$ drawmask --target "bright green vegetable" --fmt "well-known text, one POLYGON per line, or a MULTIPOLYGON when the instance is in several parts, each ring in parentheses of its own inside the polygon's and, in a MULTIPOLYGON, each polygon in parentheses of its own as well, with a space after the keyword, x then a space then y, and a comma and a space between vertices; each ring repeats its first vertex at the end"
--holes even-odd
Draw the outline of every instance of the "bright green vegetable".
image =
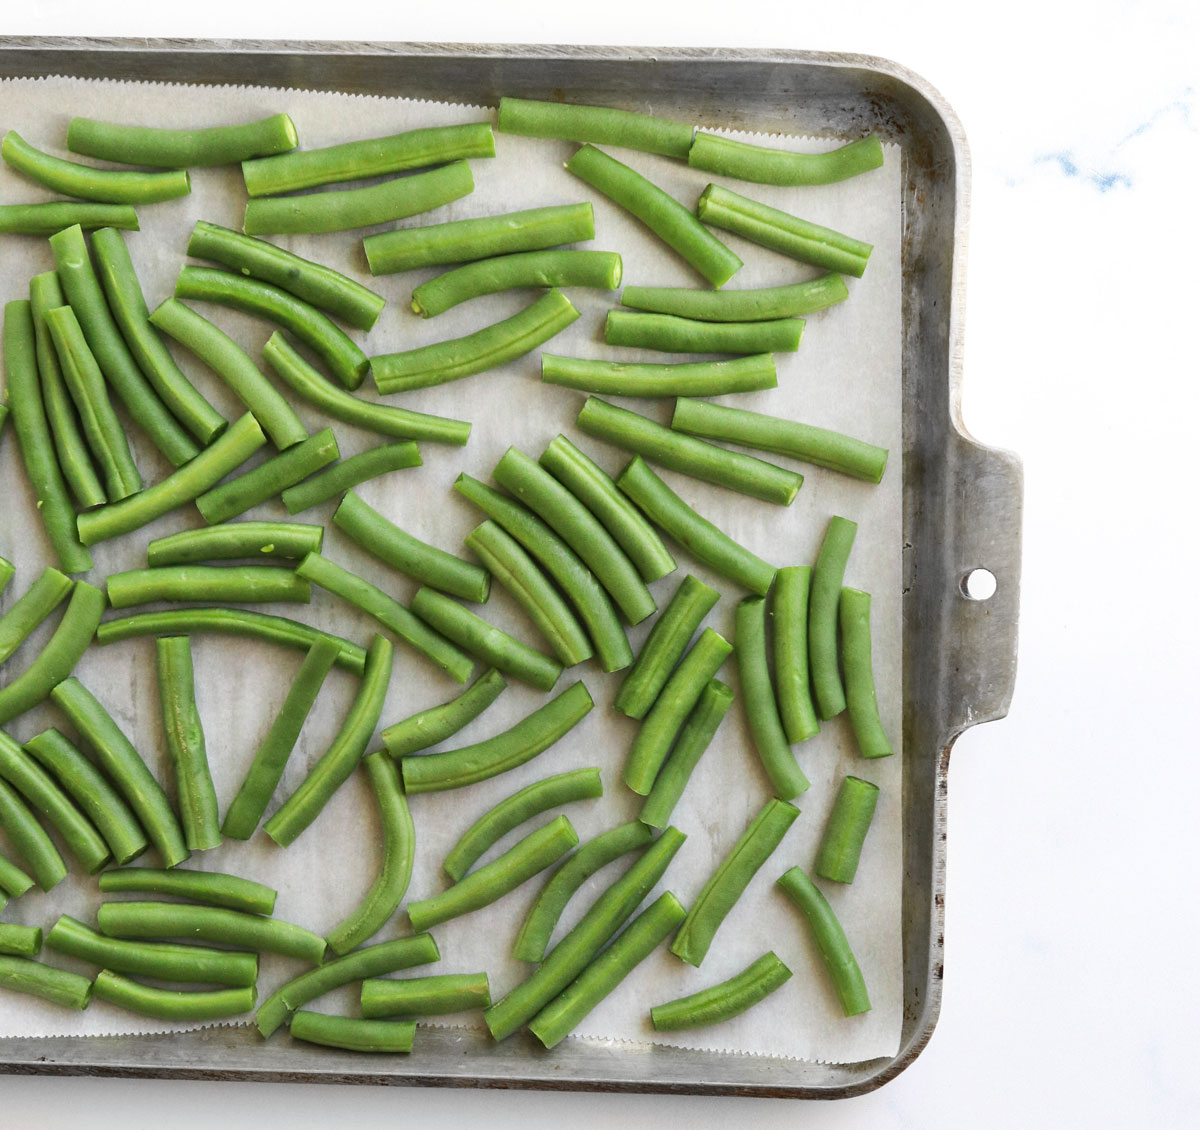
POLYGON ((466 690, 450 701, 417 713, 384 729, 381 737, 391 756, 397 759, 427 749, 456 734, 491 704, 508 685, 497 670, 489 669, 466 690))
POLYGON ((67 869, 57 848, 26 805, 9 785, 0 778, 0 825, 4 830, 9 841, 28 866, 39 887, 44 891, 49 891, 67 875, 67 869))
POLYGON ((150 567, 199 563, 215 560, 273 557, 295 560, 321 549, 324 531, 322 526, 296 523, 248 521, 187 530, 150 541, 147 547, 147 562, 150 567))
POLYGON ((12 604, 0 620, 0 663, 7 661, 22 643, 53 611, 64 600, 74 587, 74 581, 56 569, 48 565, 25 593, 12 604))
POLYGON ((395 1054, 411 1052, 417 1026, 414 1021, 385 1021, 331 1016, 307 1010, 298 1010, 292 1017, 289 1031, 293 1038, 318 1045, 352 1051, 395 1054))
POLYGON ((84 230, 93 230, 103 226, 137 231, 139 227, 137 214, 131 206, 121 204, 85 203, 70 201, 53 201, 42 203, 0 205, 0 233, 49 236, 67 227, 78 225, 84 230))
POLYGON ((786 318, 749 322, 723 322, 695 320, 671 315, 614 309, 608 312, 605 328, 605 344, 670 352, 755 354, 781 352, 795 352, 799 347, 805 323, 801 318, 786 318))
POLYGON ((839 620, 841 631, 841 652, 845 683, 845 693, 851 725, 861 754, 870 759, 891 756, 894 752, 880 720, 872 666, 870 626, 870 595, 857 589, 842 588, 839 604, 839 620))
POLYGON ((93 982, 85 977, 49 966, 30 958, 17 956, 0 956, 0 988, 15 992, 37 996, 56 1004, 81 1010, 87 1007, 93 993, 93 982))
POLYGON ((540 138, 554 138, 624 147, 686 159, 691 146, 693 129, 690 124, 660 117, 618 109, 504 97, 499 101, 498 131, 540 138))
MULTIPOLYGON (((727 323, 760 321, 803 316, 845 300, 849 292, 840 274, 829 273, 807 282, 774 287, 718 291, 690 288, 628 286, 622 291, 621 302, 623 306, 646 311, 696 320, 727 323)), ((695 395, 714 395, 709 392, 695 395)))
POLYGON ((775 361, 769 353, 721 361, 651 364, 570 358, 542 353, 542 382, 604 395, 635 397, 708 396, 775 388, 778 382, 775 361))
POLYGON ((118 609, 159 601, 220 601, 246 603, 282 601, 309 603, 311 586, 290 568, 262 565, 228 566, 189 565, 163 566, 111 574, 106 581, 111 607, 118 609))
POLYGON ((28 876, 25 872, 2 855, 0 855, 0 899, 7 897, 17 898, 29 891, 34 885, 34 880, 28 876))
POLYGON ((171 169, 228 164, 296 149, 298 138, 294 124, 287 114, 279 113, 257 121, 203 128, 173 129, 116 124, 74 116, 68 124, 67 146, 71 151, 104 160, 171 169))
POLYGON ((810 687, 808 651, 808 611, 812 569, 808 566, 791 566, 778 569, 773 596, 774 686, 780 719, 788 743, 792 744, 808 740, 819 732, 819 725, 810 687))
POLYGON ((218 872, 192 871, 181 869, 164 870, 145 868, 124 868, 105 872, 98 879, 101 893, 130 892, 146 892, 189 899, 211 905, 252 914, 269 915, 273 913, 277 895, 275 890, 263 884, 237 876, 218 872))
POLYGON ((254 1009, 257 994, 254 986, 211 991, 181 991, 152 988, 103 969, 94 981, 94 993, 96 997, 133 1013, 176 1022, 188 1022, 229 1018, 254 1009))
POLYGON ((709 172, 757 183, 788 186, 831 184, 879 167, 883 164, 882 146, 877 135, 871 134, 833 150, 817 154, 786 151, 750 144, 715 134, 697 131, 688 154, 688 165, 709 172))
POLYGON ((708 1026, 730 1019, 744 1012, 780 987, 792 976, 791 970, 772 952, 768 952, 732 978, 695 993, 651 1008, 651 1020, 656 1031, 673 1031, 708 1026))
POLYGON ((40 952, 42 944, 42 928, 9 923, 0 923, 0 954, 9 956, 32 957, 40 952))
POLYGON ((846 709, 846 697, 838 665, 838 610, 845 570, 857 530, 857 523, 835 515, 827 527, 811 577, 808 624, 808 640, 811 674, 816 703, 821 718, 828 720, 846 709))
POLYGON ((843 883, 851 883, 856 873, 863 845, 875 811, 879 793, 878 785, 848 774, 842 781, 823 834, 814 869, 820 877, 843 883))
POLYGON ((290 515, 296 514, 344 493, 363 482, 371 480, 389 472, 421 465, 422 461, 417 445, 408 440, 374 447, 333 465, 305 481, 282 491, 281 498, 290 515))
POLYGON ((360 995, 363 1016, 369 1018, 401 1016, 425 1017, 485 1008, 491 1004, 490 988, 487 973, 450 974, 400 979, 368 979, 363 982, 360 995))
MULTIPOLYGON (((5 590, 15 574, 17 568, 7 559, 0 556, 0 595, 5 590)), ((2 421, 0 421, 0 426, 2 426, 2 421)))

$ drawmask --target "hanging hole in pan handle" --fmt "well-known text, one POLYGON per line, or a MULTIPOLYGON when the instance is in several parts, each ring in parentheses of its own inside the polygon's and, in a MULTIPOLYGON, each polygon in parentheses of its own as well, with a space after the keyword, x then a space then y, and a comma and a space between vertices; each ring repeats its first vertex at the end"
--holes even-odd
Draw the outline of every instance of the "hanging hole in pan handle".
POLYGON ((970 600, 979 601, 986 601, 996 594, 997 586, 997 580, 994 574, 989 569, 982 567, 976 567, 965 573, 960 579, 959 586, 962 596, 970 600))

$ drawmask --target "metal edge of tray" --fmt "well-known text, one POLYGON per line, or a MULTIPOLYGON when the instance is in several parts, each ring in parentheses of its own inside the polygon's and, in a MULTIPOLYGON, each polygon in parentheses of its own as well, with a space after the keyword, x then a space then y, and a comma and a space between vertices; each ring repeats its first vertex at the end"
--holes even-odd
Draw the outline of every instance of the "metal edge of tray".
POLYGON ((679 1093, 837 1099, 869 1092, 896 1076, 915 1060, 932 1035, 941 1000, 949 753, 965 728, 1006 714, 1015 675, 1020 562, 1021 468, 1016 456, 979 445, 966 433, 960 414, 969 158, 962 126, 940 95, 918 76, 890 61, 860 55, 777 50, 0 37, 0 77, 70 76, 154 81, 286 86, 495 105, 501 93, 614 104, 734 128, 837 136, 874 131, 903 150, 904 636, 904 857, 903 934, 905 1002, 901 1047, 896 1056, 847 1065, 689 1050, 634 1042, 568 1039, 551 1054, 523 1035, 496 1045, 478 1032, 428 1028, 412 1057, 381 1063, 279 1039, 263 1044, 251 1028, 220 1027, 167 1036, 0 1039, 0 1070, 17 1073, 679 1093), (994 573, 998 590, 987 602, 967 599, 962 580, 976 566, 994 573))

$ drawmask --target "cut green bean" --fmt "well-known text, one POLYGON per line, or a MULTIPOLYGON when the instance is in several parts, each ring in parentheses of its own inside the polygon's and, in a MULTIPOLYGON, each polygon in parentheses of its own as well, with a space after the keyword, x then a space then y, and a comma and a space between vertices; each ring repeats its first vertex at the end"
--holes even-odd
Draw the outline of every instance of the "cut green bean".
POLYGON ((159 601, 215 601, 247 603, 281 601, 309 603, 311 586, 290 568, 258 565, 234 566, 181 565, 155 567, 112 574, 106 580, 111 607, 118 609, 159 601))
POLYGON ((401 766, 405 792, 409 795, 460 788, 485 780, 526 763, 562 738, 593 708, 592 698, 583 682, 576 682, 507 730, 481 742, 446 752, 402 759, 401 766))
POLYGON ((811 577, 808 622, 808 642, 811 673, 817 708, 822 719, 828 720, 846 709, 846 696, 838 665, 838 612, 845 570, 857 531, 857 523, 835 515, 827 527, 811 577))
POLYGON ((34 881, 20 868, 0 854, 0 898, 8 897, 18 898, 33 887, 34 881))
POLYGON ((714 236, 678 201, 632 169, 590 145, 584 145, 566 164, 566 168, 632 214, 691 265, 714 287, 721 287, 742 267, 742 260, 714 236))
POLYGON ((0 923, 0 954, 10 956, 33 957, 40 952, 42 945, 42 928, 9 923, 0 923))
POLYGON ((147 562, 150 567, 199 563, 215 560, 272 557, 294 560, 302 559, 308 552, 320 552, 324 531, 323 526, 295 523, 248 521, 187 530, 150 541, 147 547, 147 562))
POLYGON ((841 925, 824 895, 799 867, 793 867, 775 881, 802 911, 811 929, 820 954, 838 997, 844 1013, 847 1017, 867 1012, 871 1007, 863 976, 841 925))
POLYGON ((260 823, 327 675, 338 657, 339 648, 334 640, 319 637, 312 643, 280 709, 257 752, 246 777, 226 812, 221 831, 228 838, 244 840, 252 836, 260 823))
POLYGON ((786 318, 749 322, 727 322, 703 321, 662 314, 613 309, 608 312, 605 328, 605 344, 669 352, 754 354, 797 351, 805 324, 802 318, 786 318))
POLYGON ((716 291, 693 288, 626 286, 620 300, 623 306, 645 311, 695 320, 723 323, 755 322, 804 316, 846 300, 849 292, 842 277, 833 272, 807 282, 774 287, 716 291))
POLYGON ((697 131, 687 157, 689 166, 720 175, 757 183, 785 186, 825 185, 841 181, 883 165, 882 147, 878 135, 872 134, 823 153, 800 153, 751 144, 715 134, 697 131))
POLYGON ((599 769, 590 768, 570 771, 536 782, 511 795, 488 811, 465 832, 448 854, 442 868, 456 882, 462 881, 474 864, 493 845, 509 832, 539 814, 566 804, 603 795, 603 788, 599 769))
POLYGON ((843 778, 824 831, 814 868, 815 873, 823 878, 842 883, 852 883, 857 870, 864 842, 875 812, 879 791, 878 786, 855 776, 848 775, 843 778))
POLYGON ((708 396, 775 388, 778 382, 775 361, 769 353, 721 361, 690 362, 670 364, 651 364, 572 358, 542 353, 542 382, 599 394, 651 398, 674 396, 708 396))
POLYGON ((211 991, 180 991, 155 988, 138 983, 104 969, 96 978, 94 984, 94 997, 136 1014, 177 1022, 190 1022, 230 1018, 254 1009, 257 994, 254 986, 211 991))
POLYGON ((406 218, 430 211, 468 195, 474 190, 474 182, 469 163, 459 160, 429 171, 391 179, 371 186, 300 195, 252 198, 246 204, 242 229, 249 235, 280 233, 314 234, 347 231, 406 218))
POLYGON ((500 100, 497 131, 539 138, 552 138, 630 148, 686 160, 692 143, 693 128, 690 124, 661 117, 619 109, 505 97, 500 100))
POLYGON ((89 979, 74 973, 52 967, 27 957, 13 956, 0 956, 0 988, 15 992, 36 996, 62 1006, 82 1010, 88 1006, 93 993, 93 982, 89 979))
POLYGON ((674 1031, 708 1026, 725 1021, 743 1013, 783 985, 792 975, 791 970, 772 952, 768 952, 732 978, 695 993, 650 1008, 652 1024, 657 1031, 674 1031))
POLYGON ((740 545, 685 503, 649 466, 640 456, 636 456, 617 479, 617 485, 646 513, 647 517, 691 554, 694 558, 730 580, 761 595, 769 591, 776 572, 775 568, 740 545))
POLYGON ((383 858, 380 871, 363 901, 351 914, 326 935, 328 946, 336 954, 341 955, 355 949, 379 931, 395 913, 407 892, 413 868, 415 848, 415 829, 409 808, 403 793, 397 768, 385 752, 377 751, 364 758, 364 764, 379 808, 383 830, 383 858))
POLYGON ((66 866, 53 842, 21 798, 7 783, 0 779, 0 824, 14 848, 28 866, 38 886, 44 891, 48 891, 58 884, 67 874, 66 866))
POLYGON ((839 602, 839 620, 841 632, 841 652, 845 683, 845 693, 851 725, 861 754, 869 759, 891 756, 894 751, 880 720, 873 672, 870 626, 870 594, 851 588, 842 588, 839 602))
POLYGON ((494 669, 489 669, 466 690, 450 701, 417 713, 384 729, 380 735, 391 756, 397 759, 429 748, 456 734, 494 702, 507 685, 502 675, 494 669))
MULTIPOLYGON (((15 574, 16 568, 11 561, 0 556, 0 595, 5 590, 15 574)), ((4 421, 0 421, 1 428, 4 421)))
POLYGON ((58 570, 48 565, 23 595, 14 602, 0 620, 0 663, 7 661, 22 643, 53 611, 64 600, 74 587, 74 581, 58 570))
POLYGON ((282 491, 281 498, 289 513, 294 515, 346 492, 356 486, 390 472, 422 465, 422 461, 417 445, 408 440, 374 447, 333 465, 326 470, 282 491))
POLYGON ((211 905, 252 914, 269 915, 273 913, 277 895, 275 890, 263 884, 237 876, 218 872, 194 871, 179 869, 123 868, 104 872, 99 879, 99 888, 102 893, 144 892, 185 898, 211 905))
POLYGON ((490 988, 487 973, 481 972, 473 974, 450 974, 401 979, 368 979, 363 982, 360 995, 362 1013, 365 1018, 400 1017, 422 1017, 448 1014, 485 1008, 491 1005, 490 988))
POLYGON ((415 1041, 416 1021, 387 1021, 325 1015, 307 1010, 297 1010, 292 1017, 289 1030, 293 1038, 321 1046, 360 1052, 393 1054, 410 1052, 415 1041))
POLYGON ((0 233, 49 236, 68 227, 78 225, 84 230, 94 230, 101 227, 110 227, 128 230, 139 230, 138 216, 130 205, 63 201, 41 203, 0 205, 0 233))
POLYGON ((108 161, 172 169, 230 164, 253 158, 283 153, 296 148, 298 139, 294 123, 285 112, 255 121, 202 128, 161 128, 118 124, 74 116, 68 124, 67 147, 73 152, 108 161))
POLYGON ((810 687, 808 650, 808 611, 812 569, 808 566, 791 566, 778 569, 774 588, 772 616, 773 621, 774 679, 777 704, 787 743, 793 744, 811 739, 819 732, 819 725, 810 687))

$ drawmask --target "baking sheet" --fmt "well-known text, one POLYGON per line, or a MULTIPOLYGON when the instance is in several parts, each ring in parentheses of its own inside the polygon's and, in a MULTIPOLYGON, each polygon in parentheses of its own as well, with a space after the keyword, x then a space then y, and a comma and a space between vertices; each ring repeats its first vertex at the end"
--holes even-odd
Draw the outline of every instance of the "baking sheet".
MULTIPOLYGON (((869 764, 858 758, 844 717, 798 751, 812 787, 798 802, 803 814, 731 914, 699 971, 660 950, 576 1031, 601 1038, 845 1062, 896 1054, 902 1020, 900 758, 869 764), (792 863, 810 866, 838 780, 848 771, 874 779, 884 790, 858 877, 849 889, 824 884, 856 950, 875 1006, 866 1016, 842 1019, 799 916, 771 884, 792 863), (727 978, 770 947, 797 973, 781 991, 743 1017, 714 1029, 668 1035, 651 1031, 646 1007, 727 978)), ((892 465, 879 488, 805 466, 806 485, 788 510, 664 472, 664 477, 696 508, 774 564, 812 562, 829 515, 839 513, 860 522, 846 582, 874 593, 875 665, 884 724, 899 749, 901 724, 900 633, 900 175, 898 150, 885 146, 885 168, 843 185, 794 190, 727 182, 737 190, 876 244, 865 279, 849 280, 851 301, 810 317, 799 354, 778 356, 780 388, 725 400, 848 432, 892 449, 892 465)), ((489 116, 490 111, 393 99, 240 88, 205 88, 49 79, 0 83, 2 122, 56 153, 71 114, 170 126, 235 121, 286 108, 307 146, 489 116)), ((475 428, 467 449, 421 446, 426 465, 362 486, 361 496, 416 535, 454 551, 481 516, 449 489, 462 468, 483 479, 510 442, 534 456, 561 430, 614 473, 625 459, 575 431, 572 421, 584 395, 539 384, 534 356, 458 383, 405 396, 405 406, 473 419, 475 428)), ((484 809, 528 782, 570 768, 598 764, 609 795, 566 810, 583 839, 636 815, 640 801, 620 784, 620 771, 636 725, 610 709, 619 681, 590 663, 565 674, 557 689, 582 676, 597 707, 563 742, 517 771, 459 792, 412 798, 419 853, 409 896, 420 899, 443 887, 437 867, 451 844, 484 809)), ((376 820, 366 783, 356 776, 341 790, 319 822, 284 853, 263 836, 195 857, 191 866, 237 871, 279 887, 278 914, 324 932, 359 902, 377 868, 376 820)), ((404 226, 583 199, 596 204, 597 248, 622 252, 627 284, 702 285, 696 275, 625 214, 560 168, 573 144, 497 135, 498 158, 474 163, 476 193, 404 226)), ((267 645, 211 637, 195 641, 198 694, 219 798, 228 804, 302 657, 267 645)), ((688 903, 770 793, 736 705, 674 816, 689 838, 663 882, 688 903)), ((426 322, 407 311, 409 291, 437 269, 370 281, 356 233, 278 239, 281 244, 363 279, 390 299, 366 349, 374 354, 457 336, 518 310, 530 295, 479 299, 426 322)), ((192 226, 200 218, 238 227, 244 194, 236 169, 194 170, 192 196, 140 210, 143 230, 126 237, 151 307, 169 294, 192 226)), ((171 781, 161 746, 151 640, 89 651, 78 673, 116 716, 161 779, 171 781)), ((536 880, 493 907, 436 929, 444 972, 487 969, 497 998, 527 970, 502 955, 540 885, 536 880)), ((4 599, 6 607, 51 559, 10 437, 0 448, 0 482, 5 483, 0 549, 20 570, 4 599)), ((97 1003, 78 1016, 9 996, 0 1015, 1 1035, 50 1035, 163 1030, 97 1003)), ((453 696, 458 686, 401 646, 383 724, 453 696)), ((284 778, 284 790, 296 785, 333 735, 353 695, 354 679, 335 671, 284 778)), ((570 291, 584 316, 547 347, 563 354, 660 360, 662 356, 602 346, 603 313, 616 301, 607 292, 570 291)), ((11 904, 4 919, 50 925, 63 910, 90 919, 97 901, 93 883, 74 877, 49 895, 31 894, 11 904)), ((142 564, 146 540, 200 521, 190 508, 129 537, 96 548, 97 576, 142 564)), ((780 284, 817 273, 732 237, 723 236, 747 263, 732 282, 737 287, 780 284)), ((664 158, 621 150, 613 153, 690 205, 711 177, 664 158)), ((28 276, 54 266, 45 240, 5 237, 4 300, 22 296, 28 276)), ((277 610, 366 642, 373 622, 317 589, 310 607, 277 610)), ((503 729, 545 700, 517 684, 450 745, 464 744, 503 729)), ((381 567, 330 528, 324 552, 405 600, 416 586, 381 567)), ((662 605, 688 569, 725 594, 707 622, 728 636, 739 591, 677 554, 682 570, 651 587, 662 605)), ((256 355, 272 328, 229 310, 201 308, 256 355)), ((498 586, 484 614, 532 644, 539 642, 522 614, 498 586)), ((241 410, 212 374, 176 349, 195 382, 231 417, 241 410)), ((0 175, 0 201, 47 199, 48 193, 6 169, 0 175)), ((570 905, 561 930, 570 926, 622 864, 596 875, 570 905)), ((136 458, 149 482, 167 473, 165 462, 131 429, 136 458)), ((61 719, 47 708, 12 723, 20 740, 61 719)), ((260 982, 265 994, 300 967, 268 958, 260 982)), ((377 438, 336 425, 344 456, 373 445, 377 438)), ((47 625, 0 674, 5 681, 22 668, 50 630, 47 625)), ((626 401, 627 406, 667 419, 670 406, 626 401)), ((328 522, 332 502, 300 518, 328 522)), ((349 993, 319 1005, 329 1010, 354 1004, 349 993)), ((297 406, 309 428, 321 427, 319 415, 297 406)), ((252 516, 286 516, 275 502, 252 516)), ((635 650, 650 627, 630 630, 635 650)), ((401 917, 378 937, 404 932, 401 917)))

